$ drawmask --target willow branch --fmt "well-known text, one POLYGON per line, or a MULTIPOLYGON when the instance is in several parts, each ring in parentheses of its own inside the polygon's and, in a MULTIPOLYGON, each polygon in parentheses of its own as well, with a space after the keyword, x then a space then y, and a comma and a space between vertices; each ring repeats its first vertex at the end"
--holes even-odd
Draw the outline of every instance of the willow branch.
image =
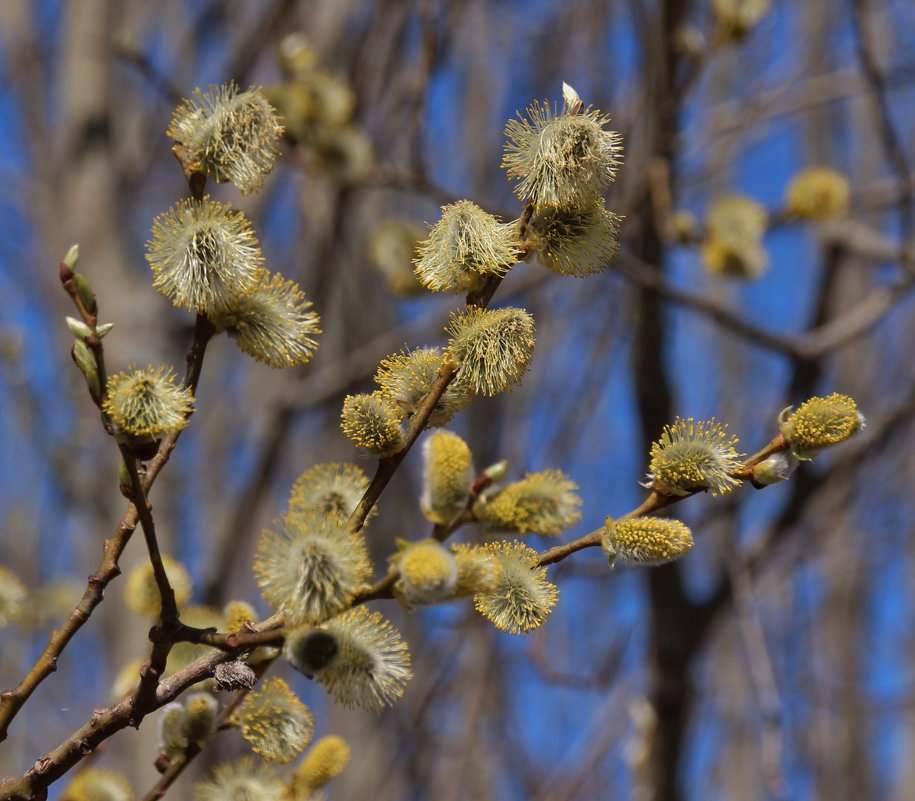
POLYGON ((31 801, 37 798, 45 798, 48 787, 82 759, 115 733, 132 725, 138 725, 147 715, 172 701, 188 688, 213 675, 216 666, 232 658, 232 654, 213 651, 196 660, 184 669, 163 680, 147 703, 141 704, 138 691, 111 707, 95 710, 86 722, 54 749, 38 759, 26 773, 15 779, 9 779, 0 783, 0 801, 31 801))
MULTIPOLYGON (((59 656, 79 629, 87 622, 96 607, 102 601, 105 589, 111 580, 121 574, 118 561, 139 521, 136 507, 131 502, 114 532, 103 544, 103 558, 97 570, 90 576, 83 596, 61 627, 53 631, 42 653, 15 689, 0 693, 0 742, 6 739, 10 723, 38 686, 56 669, 59 656)), ((194 392, 198 384, 207 345, 215 330, 205 317, 201 315, 197 318, 194 340, 187 354, 187 371, 184 384, 194 392)), ((163 441, 156 455, 149 463, 140 483, 144 494, 148 492, 166 463, 180 436, 180 431, 170 432, 163 441)))
POLYGON ((160 677, 164 674, 168 656, 173 644, 169 631, 178 624, 179 614, 174 592, 165 569, 158 543, 150 504, 144 491, 138 471, 136 459, 126 446, 120 445, 121 453, 131 481, 131 495, 136 513, 139 518, 161 603, 160 624, 150 631, 150 638, 153 643, 148 661, 140 669, 141 678, 138 693, 139 705, 144 706, 154 694, 160 677))
MULTIPOLYGON (((189 765, 206 747, 214 739, 216 732, 230 727, 229 722, 234 712, 247 696, 248 689, 237 693, 233 699, 224 707, 217 718, 216 731, 204 742, 190 742, 181 755, 171 760, 160 778, 152 789, 143 797, 142 801, 156 801, 164 796, 167 791, 189 765)), ((276 658, 272 658, 258 665, 257 675, 258 679, 268 670, 276 658)))
MULTIPOLYGON (((537 562, 541 567, 559 562, 576 552, 589 547, 599 546, 606 533, 606 528, 602 526, 575 540, 554 547, 539 554, 537 562)), ((667 495, 652 491, 638 507, 622 515, 618 519, 628 519, 650 515, 704 491, 704 489, 696 489, 686 495, 681 496, 667 495)), ((789 445, 780 433, 765 446, 742 463, 740 467, 730 475, 734 478, 742 480, 749 478, 752 474, 753 467, 778 451, 786 450, 789 445)))
MULTIPOLYGON (((455 376, 458 366, 447 358, 439 370, 437 378, 419 404, 417 409, 410 419, 404 439, 404 445, 393 455, 380 458, 378 466, 371 482, 356 508, 348 520, 348 525, 355 531, 360 531, 363 527, 370 511, 423 430, 434 408, 455 376)), ((489 276, 479 291, 468 295, 466 305, 485 308, 491 300, 502 280, 502 276, 489 276)))

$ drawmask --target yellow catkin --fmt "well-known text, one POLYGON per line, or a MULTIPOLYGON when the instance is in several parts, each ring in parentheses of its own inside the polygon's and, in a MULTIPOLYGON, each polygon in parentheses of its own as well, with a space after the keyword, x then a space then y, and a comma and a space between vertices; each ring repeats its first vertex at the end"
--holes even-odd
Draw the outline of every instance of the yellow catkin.
POLYGON ((849 396, 838 393, 834 393, 824 398, 814 396, 803 403, 792 413, 790 407, 782 412, 780 419, 780 426, 782 434, 789 442, 795 455, 802 459, 811 458, 822 449, 839 443, 847 439, 864 427, 864 417, 858 410, 855 401, 849 396))
POLYGON ((739 194, 731 194, 717 198, 710 207, 706 222, 706 237, 701 250, 704 264, 710 272, 749 279, 758 277, 764 272, 769 260, 761 242, 768 222, 765 209, 752 198, 739 194))
POLYGON ((605 522, 606 531, 602 540, 602 545, 612 564, 616 562, 645 565, 660 565, 676 559, 684 555, 692 548, 693 540, 692 535, 688 527, 678 520, 664 518, 646 517, 618 520, 608 517, 605 522))
POLYGON ((496 586, 500 573, 500 568, 497 561, 490 552, 485 549, 464 543, 451 545, 457 566, 457 579, 453 593, 453 597, 465 597, 492 591, 496 586))
POLYGON ((62 795, 61 801, 133 801, 134 795, 131 785, 125 776, 118 772, 96 767, 87 767, 80 771, 73 779, 62 795))
POLYGON ((260 691, 250 692, 233 716, 244 737, 254 751, 269 761, 288 763, 304 750, 314 733, 314 716, 292 691, 284 680, 277 678, 265 680, 260 691))
MULTIPOLYGON (((391 355, 381 361, 375 375, 375 380, 382 392, 406 414, 414 414, 427 394, 432 388, 444 363, 444 354, 440 349, 429 347, 391 355)), ((456 379, 450 382, 432 409, 427 422, 428 426, 442 426, 452 419, 455 413, 467 406, 472 397, 472 389, 463 381, 456 379)))
POLYGON ((692 418, 684 419, 677 417, 673 425, 665 426, 662 436, 652 445, 648 479, 645 484, 664 494, 683 496, 700 489, 710 489, 714 495, 727 493, 741 483, 731 475, 740 467, 739 455, 735 448, 738 441, 736 437, 729 437, 724 426, 713 419, 706 421, 696 421, 692 418))
POLYGON ((447 524, 466 507, 473 478, 471 450, 462 438, 450 431, 437 431, 429 434, 423 445, 423 491, 421 499, 421 510, 432 523, 447 524))
POLYGON ((246 624, 255 623, 258 618, 255 608, 249 603, 245 601, 234 600, 227 603, 224 609, 225 627, 226 631, 230 632, 243 631, 246 624))
POLYGON ((206 692, 196 692, 189 695, 185 702, 185 712, 182 723, 182 733, 188 741, 200 744, 204 743, 216 730, 218 703, 214 697, 206 692))
POLYGON ((614 179, 622 156, 621 138, 616 132, 604 129, 610 118, 596 110, 576 108, 572 114, 566 106, 559 115, 548 102, 531 104, 523 116, 508 121, 505 127, 506 143, 502 164, 509 178, 519 179, 514 191, 520 199, 529 199, 537 206, 583 207, 593 202, 614 179))
POLYGON ((785 198, 785 209, 788 214, 805 219, 822 220, 842 215, 848 210, 851 192, 850 184, 847 177, 835 170, 825 167, 811 167, 800 171, 793 176, 786 189, 785 198))
POLYGON ((528 312, 518 308, 483 309, 476 307, 470 307, 458 313, 453 313, 447 330, 450 336, 447 354, 460 365, 455 378, 472 387, 474 391, 490 396, 497 394, 520 382, 531 361, 534 344, 534 319, 528 312))
POLYGON ((357 506, 369 484, 369 480, 364 471, 356 465, 347 463, 322 463, 304 471, 295 482, 290 493, 289 506, 290 511, 307 514, 330 515, 345 521, 357 506))
POLYGON ((409 603, 435 603, 446 599, 451 595, 457 582, 458 570, 456 561, 452 553, 436 540, 426 539, 406 546, 396 559, 396 563, 400 572, 400 578, 397 588, 409 603))
POLYGON ((355 444, 377 455, 387 455, 395 452, 403 446, 403 432, 401 427, 402 413, 382 392, 377 391, 370 394, 350 395, 345 398, 341 418, 341 430, 355 444))
POLYGON ((0 565, 0 629, 21 617, 23 610, 23 602, 28 594, 25 587, 11 570, 0 565))
POLYGON ((463 200, 442 207, 441 219, 430 229, 428 237, 419 243, 415 263, 417 276, 424 286, 433 291, 473 291, 479 288, 486 276, 503 276, 518 259, 519 251, 516 243, 514 226, 502 224, 498 219, 470 201, 463 200))
POLYGON ((348 744, 342 737, 335 735, 327 735, 317 740, 310 749, 297 769, 295 775, 296 784, 300 783, 310 790, 315 790, 321 788, 343 771, 350 760, 351 750, 348 744))
POLYGON ((193 409, 194 399, 189 389, 176 384, 172 370, 163 366, 155 368, 150 366, 143 370, 136 370, 132 373, 119 373, 109 377, 106 387, 106 396, 102 410, 128 435, 140 437, 158 437, 169 431, 183 429, 193 409))
POLYGON ((209 86, 206 92, 196 88, 192 97, 183 100, 174 113, 166 134, 178 142, 182 149, 181 155, 187 169, 206 172, 218 182, 231 181, 245 194, 259 189, 273 167, 283 129, 273 108, 256 86, 242 92, 235 83, 209 86))
POLYGON ((500 568, 496 583, 492 590, 474 595, 475 608, 501 630, 514 634, 525 632, 542 625, 551 612, 557 601, 558 589, 546 579, 546 569, 537 565, 537 552, 519 541, 490 543, 485 546, 500 568))
POLYGON ((473 507, 478 520, 491 529, 510 531, 520 534, 535 533, 551 536, 559 535, 581 518, 581 500, 576 491, 579 487, 560 470, 550 469, 536 473, 529 473, 520 481, 507 485, 504 489, 483 498, 473 507))
POLYGON ((321 626, 337 641, 339 649, 337 656, 324 668, 316 671, 316 679, 327 687, 329 694, 337 701, 347 707, 356 707, 379 711, 392 704, 403 695, 406 684, 413 676, 409 651, 399 632, 377 612, 371 612, 362 605, 329 620, 321 626))
POLYGON ((245 296, 236 298, 211 316, 211 320, 218 330, 224 330, 242 351, 258 361, 277 369, 302 365, 310 361, 319 344, 313 337, 321 333, 320 318, 296 282, 262 268, 257 271, 253 290, 245 296))

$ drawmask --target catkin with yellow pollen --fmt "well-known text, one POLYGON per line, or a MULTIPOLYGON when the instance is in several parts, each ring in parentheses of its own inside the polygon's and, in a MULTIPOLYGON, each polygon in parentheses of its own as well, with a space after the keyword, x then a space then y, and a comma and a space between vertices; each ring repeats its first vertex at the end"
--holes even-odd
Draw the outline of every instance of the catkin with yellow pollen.
POLYGON ((493 588, 474 595, 474 607, 500 630, 516 634, 541 626, 557 602, 558 589, 546 579, 546 569, 537 565, 538 552, 520 542, 490 542, 486 548, 498 566, 498 575, 493 588))
POLYGON ((257 190, 273 167, 283 129, 273 108, 257 86, 242 92, 235 83, 212 85, 204 92, 198 88, 176 108, 166 134, 182 146, 181 157, 187 169, 205 172, 218 182, 231 181, 245 194, 257 190))
POLYGON ((618 133, 604 128, 610 118, 596 110, 582 109, 580 99, 573 103, 566 102, 558 115, 549 102, 534 102, 526 111, 526 115, 508 121, 504 131, 507 138, 502 164, 509 178, 519 179, 514 191, 519 199, 532 201, 535 206, 551 205, 569 208, 589 206, 613 181, 622 158, 622 143, 618 133))
POLYGON ((472 455, 468 446, 461 437, 449 431, 437 431, 429 434, 423 444, 423 490, 420 502, 422 511, 431 522, 438 524, 447 524, 463 511, 467 503, 473 478, 472 455))
POLYGON ((710 489, 713 495, 726 494, 741 483, 731 475, 740 467, 740 455, 735 448, 738 441, 736 437, 729 437, 724 426, 713 420, 696 422, 693 418, 682 419, 677 417, 673 425, 666 425, 661 436, 652 446, 649 474, 643 485, 663 494, 684 496, 701 489, 710 489))
POLYGON ((413 543, 409 543, 393 558, 400 574, 396 589, 408 603, 423 604, 437 603, 451 597, 457 582, 458 568, 454 555, 439 542, 430 538, 413 543))
MULTIPOLYGON (((132 568, 128 575, 124 590, 125 600, 129 608, 146 617, 157 618, 161 611, 161 597, 151 563, 147 561, 132 568)), ((161 554, 162 563, 175 595, 175 602, 180 607, 189 601, 192 591, 192 583, 190 575, 183 564, 166 554, 161 554)))
POLYGON ((842 215, 848 210, 851 192, 850 184, 847 177, 835 170, 825 167, 811 167, 800 171, 793 176, 786 189, 785 196, 785 210, 787 214, 804 219, 823 220, 842 215))
POLYGON ((254 751, 269 761, 288 763, 303 751, 313 736, 315 723, 313 714, 298 698, 283 679, 271 678, 264 682, 260 690, 249 693, 233 715, 233 721, 241 730, 242 735, 254 751))
POLYGON ((27 595, 26 589, 13 572, 0 565, 0 629, 21 617, 23 610, 23 603, 27 595))
MULTIPOLYGON (((374 377, 381 392, 407 414, 412 415, 418 410, 421 402, 432 388, 444 363, 444 353, 438 348, 427 347, 389 356, 381 361, 374 377)), ((426 424, 430 426, 442 426, 452 419, 455 413, 467 406, 472 397, 472 389, 466 382, 456 378, 451 381, 433 407, 426 424)))
POLYGON ((460 598, 493 591, 498 581, 501 569, 497 560, 488 549, 474 546, 464 543, 451 545, 457 567, 457 579, 453 592, 453 597, 460 598))
POLYGON ((129 373, 119 373, 108 377, 103 410, 123 433, 132 437, 149 437, 158 438, 167 432, 180 430, 184 428, 194 407, 194 398, 189 388, 177 385, 171 368, 162 366, 155 368, 149 367, 129 373))
POLYGON ((503 276, 519 258, 514 226, 502 224, 498 219, 470 201, 462 200, 442 207, 442 217, 431 228, 427 237, 419 243, 415 260, 416 273, 422 285, 433 291, 473 291, 479 289, 487 276, 503 276))
POLYGON ((810 459, 823 449, 844 441, 865 427, 865 418, 858 410, 855 401, 849 396, 838 393, 834 393, 824 398, 814 396, 801 404, 795 412, 790 406, 781 412, 779 419, 781 433, 790 444, 793 453, 800 459, 810 459))
POLYGON ((561 471, 556 469, 549 469, 536 473, 528 473, 525 478, 493 493, 481 497, 474 505, 473 512, 483 525, 492 530, 512 531, 519 534, 534 533, 551 536, 557 536, 580 519, 581 500, 577 493, 578 486, 561 471))
POLYGON ((235 298, 214 311, 210 320, 219 331, 224 330, 242 351, 256 360, 274 368, 282 368, 305 364, 311 359, 319 344, 313 337, 321 333, 319 315, 311 309, 312 305, 295 282, 262 268, 257 271, 253 289, 246 295, 235 298))
POLYGON ((534 343, 534 321, 532 316, 523 309, 508 307, 497 309, 485 309, 470 307, 453 315, 446 329, 449 334, 448 354, 459 366, 455 378, 472 387, 474 391, 491 396, 503 391, 513 384, 518 384, 531 361, 534 343))
POLYGON ((401 426, 402 412, 382 392, 378 391, 369 394, 350 395, 345 398, 341 415, 341 430, 354 444, 380 456, 390 455, 403 448, 404 438, 401 426))
POLYGON ((690 529, 680 521, 666 518, 646 517, 616 520, 608 516, 605 521, 605 531, 601 542, 603 549, 608 556, 611 566, 617 562, 649 566, 665 564, 686 554, 693 547, 693 539, 690 529))
POLYGON ((301 789, 312 791, 319 789, 324 786, 342 772, 350 760, 351 750, 348 744, 342 737, 335 735, 328 735, 321 738, 313 744, 295 772, 294 779, 294 786, 296 790, 301 789))

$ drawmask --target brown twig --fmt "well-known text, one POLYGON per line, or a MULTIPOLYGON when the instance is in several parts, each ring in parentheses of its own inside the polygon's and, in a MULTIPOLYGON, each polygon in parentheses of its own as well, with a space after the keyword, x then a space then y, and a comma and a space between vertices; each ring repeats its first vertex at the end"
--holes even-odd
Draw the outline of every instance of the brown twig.
POLYGON ((138 707, 145 708, 154 694, 160 677, 164 674, 168 656, 174 642, 170 634, 178 624, 179 614, 174 592, 165 569, 159 547, 150 505, 143 488, 135 457, 125 445, 119 445, 131 482, 130 490, 133 504, 141 524, 156 585, 159 591, 161 606, 160 623, 150 631, 150 639, 153 643, 149 658, 140 670, 140 683, 138 691, 138 707))
MULTIPOLYGON (((212 740, 216 733, 221 730, 230 727, 230 720, 234 712, 247 696, 248 691, 244 690, 237 693, 233 699, 223 708, 217 720, 216 731, 203 743, 193 742, 188 745, 181 755, 171 760, 154 787, 143 797, 142 801, 157 801, 164 796, 167 791, 188 766, 212 740)), ((258 665, 257 671, 257 679, 263 676, 276 659, 272 658, 258 665)))
MULTIPOLYGON (((561 561, 579 550, 600 545, 607 529, 602 526, 575 540, 552 548, 540 553, 538 559, 538 565, 543 566, 561 561)), ((618 519, 628 519, 650 515, 664 508, 680 502, 705 490, 697 489, 684 496, 665 495, 654 491, 636 508, 622 515, 618 519)), ((752 475, 753 467, 777 451, 784 450, 789 446, 780 433, 762 448, 742 463, 740 467, 731 474, 734 478, 745 479, 752 475)))
MULTIPOLYGON (((56 668, 58 658, 75 634, 87 621, 102 599, 106 587, 120 572, 118 561, 139 521, 136 507, 131 503, 118 524, 113 535, 103 543, 103 558, 98 568, 88 579, 87 587, 81 599, 62 626, 54 631, 41 654, 15 689, 0 693, 0 742, 6 739, 10 723, 35 690, 56 668)), ((185 385, 195 392, 200 375, 207 345, 215 330, 205 317, 198 316, 194 340, 187 357, 188 364, 185 385)), ((162 443, 157 454, 149 463, 141 482, 143 492, 148 493, 160 471, 165 465, 180 436, 180 430, 170 433, 162 443)))
MULTIPOLYGON (((380 458, 378 466, 370 484, 356 508, 347 522, 355 532, 361 530, 369 513, 401 463, 425 427, 426 423, 434 408, 455 376, 458 366, 447 358, 442 365, 435 381, 419 404, 417 409, 410 419, 401 449, 393 455, 380 458)), ((467 296, 466 305, 484 308, 488 305, 502 280, 502 276, 489 276, 480 290, 467 296)))
POLYGON ((141 705, 137 692, 111 707, 95 710, 87 721, 54 749, 38 759, 24 775, 0 782, 0 801, 29 801, 46 797, 48 787, 82 759, 115 733, 131 725, 138 725, 148 714, 173 700, 189 687, 211 676, 217 665, 232 658, 231 654, 213 651, 192 662, 189 666, 160 682, 153 695, 146 705, 141 705))

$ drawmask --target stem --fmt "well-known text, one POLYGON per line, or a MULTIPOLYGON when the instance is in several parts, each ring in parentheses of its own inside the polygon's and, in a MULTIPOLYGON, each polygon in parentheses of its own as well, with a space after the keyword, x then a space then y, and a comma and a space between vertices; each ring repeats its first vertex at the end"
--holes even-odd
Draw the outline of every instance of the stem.
MULTIPOLYGON (((53 632, 42 653, 15 689, 0 693, 0 743, 7 739, 9 726, 22 707, 35 690, 56 668, 58 658, 75 634, 89 619, 95 608, 102 600, 106 586, 121 572, 118 561, 139 521, 136 507, 130 503, 113 535, 103 543, 103 558, 96 572, 89 576, 87 587, 82 598, 61 627, 53 632)), ((188 367, 185 385, 195 391, 201 372, 207 345, 215 330, 202 314, 197 320, 194 341, 188 353, 188 367)), ((144 493, 148 493, 175 446, 181 432, 177 431, 169 434, 160 446, 158 453, 149 463, 140 484, 144 493)))
POLYGON ((154 696, 160 677, 164 674, 168 656, 174 641, 171 634, 180 620, 174 592, 166 572, 159 549, 151 507, 142 486, 135 456, 122 444, 120 449, 131 480, 131 493, 144 535, 151 565, 161 601, 160 624, 151 629, 149 637, 153 644, 148 661, 140 669, 141 678, 138 693, 138 706, 145 708, 154 696))

